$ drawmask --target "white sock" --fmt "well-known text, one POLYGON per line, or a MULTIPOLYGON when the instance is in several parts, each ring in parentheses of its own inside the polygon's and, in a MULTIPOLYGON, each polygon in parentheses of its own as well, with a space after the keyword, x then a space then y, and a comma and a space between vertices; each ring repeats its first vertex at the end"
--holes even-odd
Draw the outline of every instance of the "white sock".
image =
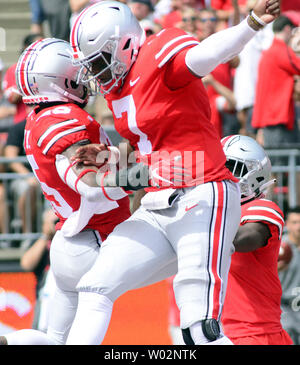
POLYGON ((68 345, 100 345, 102 342, 106 333, 110 320, 113 307, 113 302, 105 296, 94 292, 79 292, 78 306, 75 318, 66 343, 68 345))
POLYGON ((226 336, 225 335, 221 337, 214 341, 208 343, 205 345, 234 345, 230 339, 226 336))
POLYGON ((220 336, 217 340, 213 341, 209 341, 204 334, 202 328, 202 324, 201 322, 197 322, 190 326, 190 333, 195 345, 233 345, 233 344, 229 339, 229 338, 224 335, 222 331, 221 330, 220 336))
POLYGON ((204 334, 202 328, 202 322, 196 322, 189 327, 190 333, 195 345, 200 345, 207 344, 209 341, 204 334))
POLYGON ((18 331, 12 332, 5 335, 8 345, 55 345, 56 343, 49 338, 47 336, 45 333, 37 330, 29 329, 24 329, 18 331))

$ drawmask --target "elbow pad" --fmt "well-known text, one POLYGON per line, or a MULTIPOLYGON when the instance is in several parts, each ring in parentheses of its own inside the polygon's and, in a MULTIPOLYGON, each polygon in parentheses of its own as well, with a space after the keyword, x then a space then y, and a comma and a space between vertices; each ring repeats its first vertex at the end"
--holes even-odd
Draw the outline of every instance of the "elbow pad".
POLYGON ((246 19, 239 24, 213 34, 204 40, 198 45, 192 48, 187 51, 185 61, 188 68, 195 74, 200 77, 207 75, 216 68, 219 64, 228 62, 231 59, 240 53, 246 44, 254 37, 257 32, 249 26, 246 19))

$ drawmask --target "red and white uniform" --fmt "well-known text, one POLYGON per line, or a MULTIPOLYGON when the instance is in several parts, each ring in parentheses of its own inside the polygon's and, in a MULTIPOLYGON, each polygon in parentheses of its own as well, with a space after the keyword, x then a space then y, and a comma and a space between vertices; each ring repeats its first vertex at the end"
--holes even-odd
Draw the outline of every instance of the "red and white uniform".
POLYGON ((180 29, 170 28, 148 38, 141 48, 139 54, 128 75, 121 90, 109 93, 106 98, 114 116, 115 126, 120 135, 129 140, 130 144, 143 156, 164 151, 171 153, 177 151, 183 155, 186 150, 191 152, 190 159, 193 175, 197 183, 229 179, 236 181, 225 165, 225 157, 218 134, 210 122, 211 113, 207 93, 200 78, 194 76, 188 69, 185 63, 185 55, 188 49, 198 44, 197 40, 180 29), (200 150, 203 154, 204 162, 196 158, 200 150), (199 177, 199 168, 199 164, 202 164, 199 177))
POLYGON ((226 335, 236 344, 262 344, 260 341, 271 341, 263 344, 291 344, 292 343, 288 335, 283 331, 280 320, 281 314, 280 304, 282 291, 277 268, 277 262, 284 222, 283 214, 279 207, 273 202, 265 199, 256 199, 242 205, 242 213, 240 225, 244 225, 250 222, 259 222, 268 226, 271 235, 266 245, 254 251, 245 253, 235 252, 232 257, 228 280, 227 292, 224 305, 222 319, 223 328, 226 335))
MULTIPOLYGON (((125 222, 117 226, 104 243, 94 266, 80 281, 77 287, 78 291, 89 291, 101 293, 112 302, 126 291, 156 282, 175 274, 174 285, 176 301, 181 313, 181 327, 186 328, 199 321, 209 318, 220 318, 224 298, 233 240, 239 224, 240 214, 240 198, 239 189, 235 179, 225 165, 226 159, 217 132, 210 121, 210 111, 208 98, 202 82, 189 71, 185 63, 185 55, 188 48, 198 43, 193 37, 178 29, 165 29, 158 34, 148 38, 141 48, 138 57, 127 76, 121 89, 107 94, 106 98, 113 113, 117 131, 135 147, 143 161, 148 157, 163 152, 172 153, 176 151, 185 158, 184 153, 190 151, 192 156, 190 166, 196 181, 195 186, 176 189, 154 189, 146 194, 141 203, 141 207, 125 222), (197 152, 203 153, 205 159, 198 162, 203 168, 203 174, 199 178, 197 171, 197 152), (173 204, 169 204, 171 193, 177 196, 173 204), (111 270, 105 270, 108 264, 111 270)), ((73 344, 72 332, 68 341, 73 344)))
MULTIPOLYGON (((42 109, 35 108, 30 114, 27 119, 24 138, 24 146, 27 157, 40 184, 45 197, 49 200, 59 219, 56 227, 57 231, 52 241, 50 251, 50 260, 51 268, 55 278, 56 289, 48 325, 47 338, 57 344, 65 344, 69 329, 76 313, 78 298, 76 286, 81 277, 90 269, 98 256, 102 243, 114 228, 130 216, 129 203, 128 197, 113 201, 107 199, 91 201, 66 184, 67 178, 62 179, 57 169, 57 156, 61 156, 62 152, 77 142, 88 139, 92 143, 103 143, 110 144, 107 136, 97 121, 82 109, 74 104, 64 104, 42 109)), ((103 194, 100 187, 99 194, 103 194)), ((65 175, 69 174, 67 169, 65 175)))
MULTIPOLYGON (((59 219, 56 228, 60 229, 62 228, 71 236, 79 232, 83 229, 92 229, 99 232, 103 241, 115 226, 130 216, 129 207, 129 201, 128 197, 115 201, 107 200, 103 205, 98 202, 91 202, 86 199, 77 192, 69 187, 60 177, 56 169, 56 157, 72 145, 79 141, 87 139, 94 143, 103 143, 110 144, 108 137, 97 121, 90 116, 87 112, 74 104, 65 104, 44 109, 37 113, 37 108, 32 111, 28 117, 25 129, 24 140, 24 146, 27 157, 36 176, 40 183, 43 192, 47 200, 49 200, 59 219)), ((102 193, 99 187, 99 194, 103 194, 102 193)))

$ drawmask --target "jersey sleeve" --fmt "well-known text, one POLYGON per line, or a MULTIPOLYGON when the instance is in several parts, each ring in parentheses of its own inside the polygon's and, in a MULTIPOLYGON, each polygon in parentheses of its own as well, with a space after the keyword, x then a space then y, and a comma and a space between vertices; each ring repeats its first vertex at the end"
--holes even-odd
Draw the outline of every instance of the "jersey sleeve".
POLYGON ((249 222, 258 222, 266 224, 269 228, 271 233, 277 232, 279 240, 281 238, 284 225, 284 221, 283 214, 279 207, 273 202, 265 199, 257 199, 248 204, 242 208, 241 226, 249 222))
POLYGON ((68 119, 59 122, 48 127, 40 136, 37 141, 37 145, 42 151, 43 155, 53 156, 61 153, 69 147, 74 144, 80 141, 88 138, 87 127, 84 125, 79 123, 78 119, 68 119))
POLYGON ((41 149, 43 154, 49 156, 53 156, 60 154, 72 145, 82 140, 89 139, 88 125, 94 120, 92 117, 78 109, 66 106, 61 106, 59 107, 50 109, 40 113, 36 119, 37 128, 34 128, 35 139, 37 148, 41 149))

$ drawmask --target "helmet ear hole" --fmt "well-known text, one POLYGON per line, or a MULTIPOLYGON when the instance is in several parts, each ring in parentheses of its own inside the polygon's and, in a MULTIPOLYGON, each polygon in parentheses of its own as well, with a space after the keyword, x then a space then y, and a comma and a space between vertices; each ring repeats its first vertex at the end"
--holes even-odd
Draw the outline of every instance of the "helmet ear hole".
POLYGON ((123 47, 123 50, 125 50, 129 48, 130 46, 131 40, 129 37, 128 39, 123 47))
POLYGON ((70 81, 70 85, 73 89, 77 89, 79 86, 78 82, 77 84, 76 81, 72 80, 70 81))

